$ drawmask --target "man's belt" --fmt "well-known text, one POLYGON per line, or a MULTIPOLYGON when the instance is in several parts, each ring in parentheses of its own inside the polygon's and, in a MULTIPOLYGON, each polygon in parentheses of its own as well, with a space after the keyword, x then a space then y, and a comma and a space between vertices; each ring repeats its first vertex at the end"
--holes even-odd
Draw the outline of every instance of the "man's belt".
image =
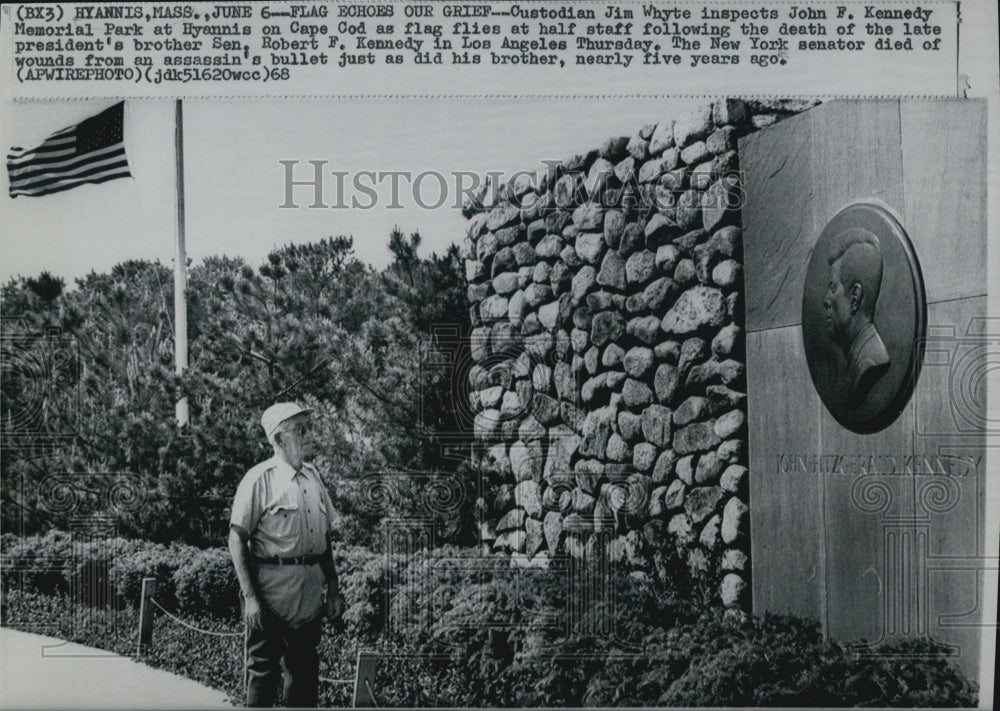
POLYGON ((260 565, 275 565, 279 566, 300 565, 306 565, 308 566, 320 564, 324 558, 326 554, 318 554, 316 555, 293 557, 254 557, 254 562, 260 565))

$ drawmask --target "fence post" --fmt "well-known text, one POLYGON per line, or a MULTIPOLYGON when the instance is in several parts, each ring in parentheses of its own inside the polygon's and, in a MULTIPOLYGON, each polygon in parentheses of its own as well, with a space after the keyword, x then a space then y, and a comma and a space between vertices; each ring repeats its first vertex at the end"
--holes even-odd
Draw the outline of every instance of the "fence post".
POLYGON ((373 652, 359 650, 357 660, 352 706, 356 708, 378 708, 373 691, 375 672, 375 667, 378 655, 373 652))
POLYGON ((138 647, 137 654, 141 656, 147 653, 152 643, 153 625, 153 606, 151 601, 156 592, 156 579, 152 577, 145 577, 142 582, 138 647))

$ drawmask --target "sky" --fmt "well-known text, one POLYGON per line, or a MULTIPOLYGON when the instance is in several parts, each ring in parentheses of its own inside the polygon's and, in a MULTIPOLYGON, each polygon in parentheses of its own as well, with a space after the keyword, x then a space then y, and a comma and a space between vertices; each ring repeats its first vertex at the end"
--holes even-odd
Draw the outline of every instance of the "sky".
MULTIPOLYGON (((388 235, 397 224, 406 234, 418 230, 423 238, 422 254, 439 253, 463 239, 465 221, 456 207, 456 171, 512 173, 542 168, 542 160, 558 160, 599 146, 608 137, 634 135, 642 125, 675 116, 690 106, 691 100, 639 99, 597 103, 592 100, 436 99, 397 100, 185 100, 183 106, 185 219, 187 255, 195 264, 212 255, 240 256, 257 266, 276 245, 310 242, 336 235, 352 235, 358 258, 379 268, 389 262, 388 235), (375 208, 312 208, 312 187, 293 188, 298 209, 280 208, 285 199, 285 160, 294 162, 294 180, 312 179, 313 169, 308 161, 326 161, 322 196, 326 205, 370 200, 350 183, 359 171, 432 171, 445 175, 449 193, 445 206, 435 209, 420 207, 408 182, 399 180, 399 209, 391 208, 391 180, 380 182, 375 208), (343 201, 339 201, 332 171, 346 171, 343 201)), ((125 144, 133 178, 83 186, 50 196, 9 198, 6 181, 0 203, 0 279, 37 275, 44 269, 71 282, 91 271, 104 272, 126 259, 150 259, 173 264, 176 220, 173 100, 131 100, 125 106, 125 144)), ((36 145, 54 132, 101 111, 113 100, 9 103, 0 133, 7 147, 36 145)), ((428 175, 421 183, 424 205, 439 201, 440 181, 428 175)))

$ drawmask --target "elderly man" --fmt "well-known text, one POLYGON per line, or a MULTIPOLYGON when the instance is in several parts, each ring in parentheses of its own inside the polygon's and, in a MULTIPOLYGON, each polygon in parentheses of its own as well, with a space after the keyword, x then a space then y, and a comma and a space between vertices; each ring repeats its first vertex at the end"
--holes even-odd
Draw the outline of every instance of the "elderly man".
POLYGON ((247 706, 274 706, 280 679, 284 678, 285 702, 292 707, 314 707, 318 700, 318 647, 324 610, 338 623, 344 607, 329 546, 333 519, 333 506, 316 470, 309 462, 313 446, 308 409, 294 403, 278 403, 266 409, 260 421, 275 455, 251 469, 241 481, 233 502, 228 543, 244 600, 244 614, 247 627, 247 706))

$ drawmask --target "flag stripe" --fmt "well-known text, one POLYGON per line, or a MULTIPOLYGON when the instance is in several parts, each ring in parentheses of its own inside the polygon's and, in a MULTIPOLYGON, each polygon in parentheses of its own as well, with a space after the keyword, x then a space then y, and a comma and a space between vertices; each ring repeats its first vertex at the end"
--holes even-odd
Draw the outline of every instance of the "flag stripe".
POLYGON ((68 158, 64 156, 26 165, 16 168, 9 167, 9 173, 20 180, 29 179, 35 175, 48 172, 57 172, 61 170, 71 171, 78 166, 93 162, 98 162, 111 155, 124 155, 124 145, 119 143, 83 156, 72 155, 68 158))
POLYGON ((126 177, 127 165, 120 165, 116 166, 110 166, 105 170, 92 174, 60 178, 56 180, 49 181, 44 185, 25 186, 17 189, 17 194, 33 196, 46 194, 50 192, 55 192, 54 188, 61 185, 79 185, 90 182, 101 182, 109 176, 120 177, 126 177))
POLYGON ((47 141, 34 149, 28 150, 22 150, 19 152, 12 151, 7 157, 9 161, 20 162, 30 160, 32 156, 48 154, 64 150, 68 147, 72 148, 75 144, 75 137, 71 136, 54 141, 47 141))
POLYGON ((121 171, 97 178, 90 178, 81 180, 69 181, 63 184, 53 186, 39 192, 31 191, 26 191, 15 193, 14 196, 21 194, 27 196, 37 196, 61 192, 88 183, 97 184, 102 183, 119 178, 132 177, 127 167, 121 171))
POLYGON ((20 182, 16 188, 12 188, 17 194, 34 195, 46 194, 45 188, 54 185, 74 181, 79 183, 94 182, 93 178, 99 178, 113 173, 122 177, 126 177, 128 173, 128 164, 123 155, 121 158, 105 165, 83 167, 72 174, 63 173, 55 174, 49 174, 37 180, 20 182), (126 174, 121 174, 123 169, 126 174))
POLYGON ((11 147, 11 153, 8 154, 8 158, 19 158, 27 154, 49 149, 49 147, 75 143, 75 126, 70 129, 66 129, 48 138, 40 145, 32 149, 27 149, 16 147, 11 147), (72 131, 67 135, 65 131, 72 131))
POLYGON ((113 179, 131 176, 123 141, 123 121, 124 103, 119 103, 75 125, 57 131, 38 145, 28 150, 16 147, 10 149, 7 158, 10 196, 39 196, 62 191, 87 183, 102 183, 113 179))
POLYGON ((26 185, 37 184, 51 178, 67 177, 71 178, 90 173, 90 171, 99 170, 126 160, 122 150, 116 153, 109 155, 98 161, 83 163, 68 170, 37 171, 30 176, 19 179, 18 183, 26 185))
POLYGON ((82 164, 70 170, 38 171, 29 176, 18 180, 18 187, 33 187, 44 185, 47 180, 56 179, 63 177, 72 178, 92 174, 96 171, 121 164, 126 159, 122 152, 107 156, 98 162, 82 164))
POLYGON ((63 156, 76 154, 76 147, 72 145, 67 147, 62 147, 58 150, 37 154, 33 152, 20 159, 12 159, 8 156, 8 166, 18 167, 28 165, 34 162, 53 162, 61 159, 63 156))
MULTIPOLYGON (((50 135, 46 140, 52 140, 62 136, 66 135, 75 131, 78 125, 73 125, 59 130, 50 135)), ((15 147, 16 150, 20 150, 19 148, 15 147)))

